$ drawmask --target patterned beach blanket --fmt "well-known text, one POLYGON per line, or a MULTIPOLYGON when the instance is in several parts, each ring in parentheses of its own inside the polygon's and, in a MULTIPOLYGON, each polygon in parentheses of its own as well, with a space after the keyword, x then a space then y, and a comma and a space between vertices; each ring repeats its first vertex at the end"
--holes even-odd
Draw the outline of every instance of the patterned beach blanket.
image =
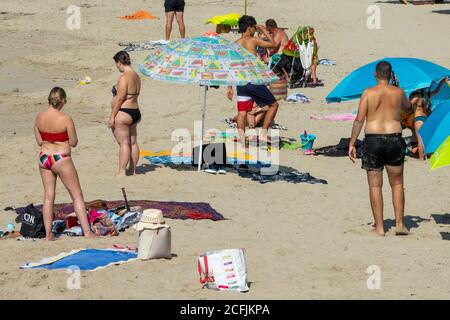
MULTIPOLYGON (((207 219, 217 221, 225 220, 222 214, 213 209, 209 204, 205 203, 175 202, 169 202, 145 200, 132 200, 128 202, 131 207, 139 206, 145 209, 158 209, 162 211, 165 218, 174 219, 189 220, 187 219, 200 220, 207 219)), ((55 204, 54 208, 56 220, 64 220, 69 214, 74 212, 73 204, 69 203, 64 203, 62 204, 55 204)), ((106 203, 107 209, 114 209, 125 205, 123 200, 119 200, 117 201, 103 201, 106 203)), ((26 207, 16 208, 15 210, 17 214, 25 212, 26 207)), ((38 210, 42 210, 42 205, 37 205, 35 206, 38 210)))

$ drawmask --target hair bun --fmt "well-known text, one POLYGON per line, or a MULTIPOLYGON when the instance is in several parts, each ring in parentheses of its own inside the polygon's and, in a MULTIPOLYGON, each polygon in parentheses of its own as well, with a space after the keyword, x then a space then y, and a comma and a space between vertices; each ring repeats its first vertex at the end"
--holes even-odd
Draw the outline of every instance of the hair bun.
POLYGON ((126 51, 120 51, 116 55, 115 54, 113 58, 116 63, 120 62, 121 63, 124 65, 131 65, 131 59, 129 55, 126 51))
POLYGON ((58 87, 54 87, 50 92, 48 98, 48 103, 52 106, 56 108, 67 102, 67 97, 66 93, 63 88, 58 87))

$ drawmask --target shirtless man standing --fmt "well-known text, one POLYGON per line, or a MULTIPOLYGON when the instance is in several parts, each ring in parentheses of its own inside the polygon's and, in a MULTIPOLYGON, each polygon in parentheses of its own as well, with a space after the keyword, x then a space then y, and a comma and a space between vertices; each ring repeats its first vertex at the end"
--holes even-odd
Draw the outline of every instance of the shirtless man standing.
POLYGON ((275 20, 273 19, 268 19, 265 24, 267 29, 272 36, 277 47, 271 50, 270 51, 270 56, 277 53, 282 54, 284 48, 289 41, 289 39, 286 33, 283 29, 279 28, 275 20))
MULTIPOLYGON (((255 85, 250 83, 244 86, 237 86, 237 93, 238 99, 237 106, 238 110, 237 123, 238 130, 242 144, 245 146, 245 125, 248 112, 252 111, 254 102, 261 108, 268 106, 259 138, 262 141, 267 142, 268 136, 268 130, 276 115, 279 106, 275 98, 266 85, 255 85)), ((258 25, 254 17, 243 15, 239 21, 239 32, 243 35, 235 42, 257 57, 257 47, 270 48, 275 48, 276 46, 272 37, 264 26, 258 25), (254 36, 257 30, 263 33, 268 38, 268 42, 254 36)), ((234 93, 232 86, 228 86, 227 97, 232 101, 234 93)))
POLYGON ((356 152, 355 143, 366 121, 363 149, 362 168, 367 171, 371 205, 375 223, 375 232, 380 235, 385 236, 383 213, 383 197, 382 193, 383 177, 383 169, 386 168, 391 188, 396 222, 396 235, 405 235, 409 233, 404 224, 404 189, 403 168, 406 145, 402 137, 402 128, 400 122, 400 113, 402 109, 410 109, 410 104, 403 90, 389 84, 392 74, 392 66, 387 62, 383 61, 377 64, 375 74, 378 84, 374 87, 366 89, 362 95, 359 106, 358 113, 353 126, 348 155, 354 163, 356 159, 356 152))

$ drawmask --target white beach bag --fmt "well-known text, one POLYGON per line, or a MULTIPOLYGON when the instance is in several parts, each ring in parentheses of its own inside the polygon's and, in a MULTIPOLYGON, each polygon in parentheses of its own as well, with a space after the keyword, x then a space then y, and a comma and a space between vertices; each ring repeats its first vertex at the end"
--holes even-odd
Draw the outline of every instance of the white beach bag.
POLYGON ((171 231, 170 227, 163 227, 156 229, 145 229, 139 232, 138 259, 142 260, 159 259, 163 258, 166 259, 172 259, 171 248, 171 231))
POLYGON ((200 276, 200 283, 205 287, 216 290, 234 290, 244 292, 249 290, 247 279, 247 273, 244 253, 244 249, 229 249, 225 250, 207 252, 198 258, 198 269, 200 276))

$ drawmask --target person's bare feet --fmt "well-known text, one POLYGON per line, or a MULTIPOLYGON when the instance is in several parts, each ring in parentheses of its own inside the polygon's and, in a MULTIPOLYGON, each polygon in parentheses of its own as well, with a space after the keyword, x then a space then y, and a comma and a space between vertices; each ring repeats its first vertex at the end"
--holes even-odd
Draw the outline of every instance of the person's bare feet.
POLYGON ((52 233, 47 235, 46 234, 45 241, 55 241, 56 239, 55 235, 52 233))
POLYGON ((88 231, 90 232, 84 233, 84 237, 91 239, 97 239, 100 237, 98 236, 94 233, 92 231, 88 231))
POLYGON ((385 232, 383 227, 380 227, 374 226, 374 229, 373 227, 372 232, 378 235, 383 237, 385 236, 385 232))
POLYGON ((118 177, 126 177, 126 173, 124 172, 125 173, 118 172, 118 174, 117 172, 115 176, 118 177))
POLYGON ((409 230, 403 225, 399 226, 396 226, 396 236, 404 236, 409 235, 409 230))
POLYGON ((400 2, 402 2, 404 4, 408 4, 408 1, 406 0, 400 0, 400 2))

